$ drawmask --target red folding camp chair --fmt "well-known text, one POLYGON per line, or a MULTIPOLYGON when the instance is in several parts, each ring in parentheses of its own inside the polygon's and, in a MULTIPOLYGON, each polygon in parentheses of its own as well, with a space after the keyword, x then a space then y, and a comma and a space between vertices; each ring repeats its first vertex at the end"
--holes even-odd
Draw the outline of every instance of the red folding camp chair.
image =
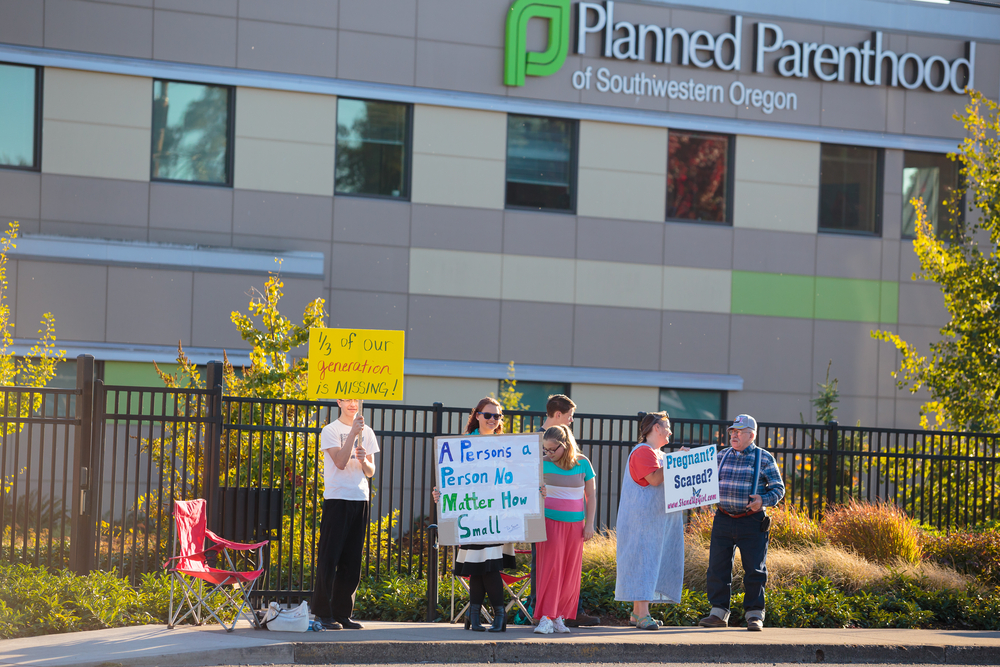
MULTIPOLYGON (((518 577, 501 572, 501 577, 504 588, 512 599, 506 604, 505 609, 509 616, 511 610, 516 604, 527 618, 532 618, 521 599, 530 585, 531 574, 518 577)), ((456 577, 452 574, 451 609, 451 623, 455 623, 464 616, 469 607, 469 601, 455 614, 455 583, 456 579, 462 586, 467 594, 469 592, 468 577, 456 577)), ((492 615, 489 605, 484 605, 481 611, 482 620, 488 623, 492 622, 492 615)), ((515 554, 530 554, 532 550, 515 550, 515 554)), ((452 561, 454 561, 456 547, 452 547, 452 561)))
POLYGON ((203 621, 203 610, 231 633, 240 617, 245 617, 256 627, 260 627, 250 603, 250 596, 256 581, 264 571, 263 550, 268 541, 251 544, 244 544, 223 539, 206 528, 206 500, 198 499, 189 501, 174 501, 174 514, 176 529, 174 548, 175 555, 163 565, 171 574, 171 592, 168 616, 168 628, 172 628, 190 615, 199 626, 203 621), (252 571, 236 571, 231 552, 244 552, 249 558, 253 550, 257 550, 257 569, 252 571), (210 566, 205 557, 209 554, 215 554, 217 558, 224 554, 228 571, 210 566), (174 584, 179 582, 184 592, 184 599, 179 602, 175 613, 174 604, 174 584), (233 620, 228 625, 221 617, 231 615, 233 620), (205 537, 215 543, 205 549, 205 537), (206 583, 212 586, 206 593, 206 583))

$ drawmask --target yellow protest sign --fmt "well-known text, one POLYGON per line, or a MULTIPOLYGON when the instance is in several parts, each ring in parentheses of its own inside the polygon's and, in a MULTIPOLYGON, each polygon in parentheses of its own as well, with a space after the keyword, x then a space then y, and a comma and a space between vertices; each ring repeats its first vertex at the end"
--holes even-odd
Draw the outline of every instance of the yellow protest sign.
POLYGON ((404 331, 386 330, 314 328, 309 331, 308 399, 349 399, 402 400, 404 373, 404 331))

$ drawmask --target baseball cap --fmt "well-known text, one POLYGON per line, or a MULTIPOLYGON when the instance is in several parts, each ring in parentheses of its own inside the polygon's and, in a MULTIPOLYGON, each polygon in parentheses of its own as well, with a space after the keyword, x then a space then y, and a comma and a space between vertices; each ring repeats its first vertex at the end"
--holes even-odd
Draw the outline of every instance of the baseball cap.
POLYGON ((727 429, 736 429, 738 430, 749 429, 757 432, 757 422, 752 416, 745 414, 739 414, 734 421, 727 429))

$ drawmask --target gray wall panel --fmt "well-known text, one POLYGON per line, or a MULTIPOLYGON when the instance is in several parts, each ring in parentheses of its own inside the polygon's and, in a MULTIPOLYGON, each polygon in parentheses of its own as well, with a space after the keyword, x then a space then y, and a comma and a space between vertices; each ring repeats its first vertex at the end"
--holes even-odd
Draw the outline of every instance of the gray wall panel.
POLYGON ((371 198, 340 196, 333 198, 334 206, 334 226, 333 239, 339 242, 370 243, 389 245, 409 246, 411 242, 410 225, 410 217, 411 205, 407 202, 371 198))
POLYGON ((6 169, 0 169, 0 224, 5 228, 8 221, 23 218, 38 219, 40 215, 40 203, 41 175, 36 172, 28 172, 6 169))
POLYGON ((223 245, 230 245, 233 223, 233 189, 166 183, 151 183, 149 187, 150 192, 149 211, 150 227, 181 231, 210 232, 230 240, 223 245))
POLYGON ((815 274, 817 235, 737 228, 734 232, 733 269, 737 270, 810 275, 815 274))
POLYGON ((468 92, 497 95, 507 95, 507 90, 497 72, 502 72, 504 55, 502 48, 480 46, 422 39, 416 42, 415 86, 443 89, 457 87, 468 92))
POLYGON ((415 37, 417 18, 417 0, 346 0, 339 5, 339 28, 345 30, 406 37, 415 37))
POLYGON ((878 394, 878 362, 879 342, 871 338, 869 331, 876 327, 868 323, 817 320, 815 323, 812 371, 812 387, 824 381, 828 364, 831 359, 830 377, 838 379, 840 393, 844 395, 873 397, 878 394))
POLYGON ((233 208, 233 233, 239 234, 271 236, 280 238, 293 237, 302 239, 331 240, 332 234, 333 198, 329 197, 243 190, 235 190, 233 208))
POLYGON ((881 279, 882 240, 876 237, 823 234, 818 234, 816 242, 816 275, 823 276, 877 280, 881 279))
POLYGON ((640 309, 587 306, 576 306, 574 327, 573 364, 579 366, 649 370, 658 369, 660 356, 661 311, 640 309))
POLYGON ((228 17, 236 17, 238 12, 239 0, 155 0, 155 9, 160 10, 168 10, 180 12, 189 12, 228 17))
POLYGON ((332 249, 331 260, 331 286, 338 289, 407 293, 409 274, 409 249, 389 246, 342 243, 335 242, 332 249))
MULTIPOLYGON (((503 301, 501 307, 500 362, 513 360, 518 363, 567 366, 572 365, 574 320, 574 306, 565 304, 535 303, 516 301, 503 301)), ((545 286, 539 284, 539 294, 544 296, 545 286)))
POLYGON ((44 3, 27 0, 0 0, 0 15, 3 19, 0 23, 0 42, 40 47, 43 46, 44 24, 44 3))
POLYGON ((499 210, 414 204, 412 208, 411 233, 411 245, 415 247, 483 252, 501 252, 503 243, 503 224, 504 212, 499 210))
POLYGON ((414 81, 415 40, 411 38, 399 37, 347 31, 342 26, 338 34, 338 65, 337 74, 339 78, 402 85, 413 85, 414 81))
POLYGON ((46 47, 141 58, 152 58, 152 9, 74 0, 46 0, 45 5, 45 26, 44 31, 46 47))
POLYGON ((705 373, 717 373, 724 374, 729 372, 730 326, 730 315, 723 314, 665 311, 662 314, 660 370, 705 373))
POLYGON ((172 345, 178 342, 188 345, 191 341, 193 273, 185 271, 172 271, 117 267, 108 267, 107 342, 172 345))
POLYGON ((659 265, 663 264, 664 224, 660 222, 627 221, 598 218, 579 217, 577 228, 577 258, 584 259, 629 262, 659 265))
POLYGON ((157 10, 154 15, 153 30, 153 58, 170 61, 200 63, 225 67, 236 67, 237 22, 235 18, 157 10))
POLYGON ((553 213, 536 213, 508 210, 504 214, 503 237, 503 253, 514 254, 572 258, 576 255, 576 234, 577 218, 572 215, 553 213))
POLYGON ((729 392, 728 408, 730 417, 743 413, 750 414, 760 421, 771 421, 789 423, 799 423, 800 415, 811 422, 812 406, 807 395, 749 390, 741 392, 729 392))
POLYGON ((905 132, 911 134, 941 136, 961 139, 966 134, 962 124, 952 119, 954 113, 964 113, 966 98, 962 96, 942 93, 911 91, 906 94, 905 111, 905 132))
POLYGON ((55 318, 57 339, 104 342, 105 338, 105 321, 107 289, 107 267, 78 264, 63 264, 22 260, 18 262, 17 296, 14 303, 15 321, 14 336, 35 339, 44 313, 51 312, 55 318))
POLYGON ((821 100, 822 104, 821 123, 826 126, 845 127, 854 129, 881 132, 887 130, 888 88, 858 85, 844 83, 838 86, 828 85, 822 86, 821 100))
POLYGON ((335 77, 337 70, 337 31, 328 29, 248 20, 241 19, 238 26, 239 36, 237 58, 237 66, 242 68, 330 77, 335 77))
POLYGON ((339 10, 339 0, 295 0, 294 2, 278 3, 273 0, 239 0, 239 18, 324 28, 336 28, 339 10))
POLYGON ((408 305, 407 356, 413 358, 443 359, 474 361, 499 362, 500 300, 410 295, 408 305))
POLYGON ((393 330, 407 330, 408 297, 403 294, 392 294, 332 289, 326 309, 330 312, 329 321, 331 327, 384 329, 393 330))
POLYGON ((701 268, 728 269, 732 268, 733 256, 734 230, 731 226, 691 223, 667 222, 664 227, 664 264, 670 266, 687 266, 701 268))
POLYGON ((505 3, 471 3, 466 0, 421 0, 417 20, 417 36, 422 40, 444 41, 498 48, 503 48, 504 30, 508 7, 505 3))
POLYGON ((81 222, 142 228, 144 234, 148 223, 149 183, 144 182, 43 174, 41 182, 41 203, 40 216, 43 221, 81 222))
POLYGON ((909 282, 902 282, 899 286, 899 324, 904 325, 932 325, 941 326, 948 321, 949 316, 944 304, 944 298, 940 288, 936 283, 926 282, 917 283, 909 282))
POLYGON ((743 377, 746 391, 788 392, 808 396, 812 394, 813 321, 802 319, 733 315, 730 349, 730 365, 729 372, 743 377))
POLYGON ((882 240, 881 275, 881 280, 890 281, 899 281, 900 258, 901 242, 894 240, 882 240))

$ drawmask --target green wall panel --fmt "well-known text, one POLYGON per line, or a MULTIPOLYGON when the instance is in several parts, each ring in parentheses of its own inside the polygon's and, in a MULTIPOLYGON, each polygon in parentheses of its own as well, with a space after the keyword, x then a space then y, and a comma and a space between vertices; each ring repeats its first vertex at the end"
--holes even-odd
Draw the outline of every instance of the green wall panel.
POLYGON ((866 322, 896 323, 898 311, 898 283, 889 281, 737 271, 732 272, 732 313, 768 316, 866 322))
POLYGON ((732 271, 732 314, 743 314, 803 318, 812 318, 814 311, 814 277, 797 275, 736 271, 732 271))

